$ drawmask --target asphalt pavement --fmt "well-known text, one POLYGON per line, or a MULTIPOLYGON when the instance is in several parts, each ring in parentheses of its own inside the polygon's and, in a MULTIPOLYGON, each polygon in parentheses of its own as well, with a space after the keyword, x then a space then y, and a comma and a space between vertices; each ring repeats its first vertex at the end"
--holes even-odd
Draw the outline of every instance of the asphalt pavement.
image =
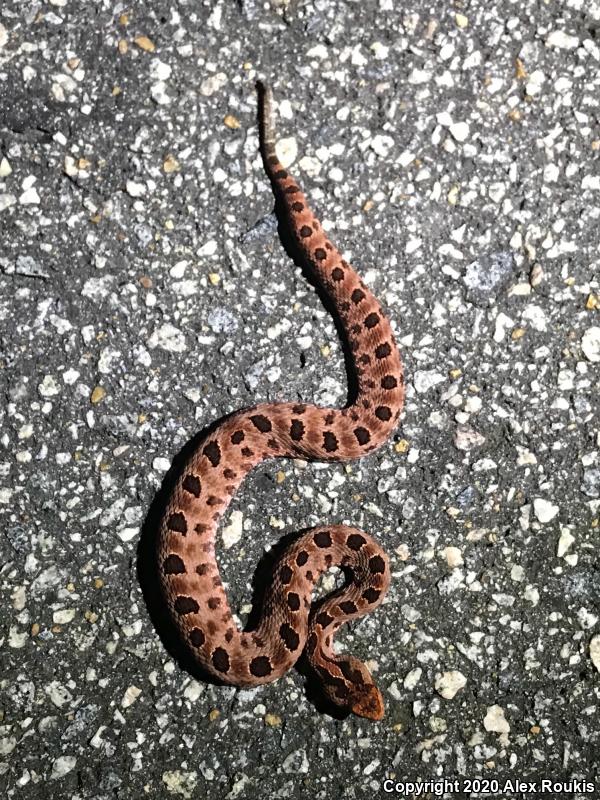
POLYGON ((369 800, 375 797, 598 797, 600 792, 600 393, 600 2, 425 2, 421 0, 156 2, 8 1, 0 9, 0 781, 4 798, 95 800, 154 798, 369 800), (344 521, 373 533, 392 557, 393 583, 384 606, 339 635, 340 646, 368 662, 386 699, 386 717, 379 723, 328 713, 297 669, 275 683, 249 691, 209 684, 186 671, 154 619, 158 588, 147 579, 150 533, 171 463, 197 433, 227 413, 263 400, 297 400, 343 406, 348 392, 344 356, 333 319, 282 245, 258 151, 255 81, 259 76, 274 85, 281 154, 310 198, 328 232, 388 310, 402 351, 407 377, 406 405, 398 432, 381 450, 351 465, 266 461, 244 482, 221 529, 217 558, 240 620, 249 613, 257 566, 280 538, 312 525, 344 521))

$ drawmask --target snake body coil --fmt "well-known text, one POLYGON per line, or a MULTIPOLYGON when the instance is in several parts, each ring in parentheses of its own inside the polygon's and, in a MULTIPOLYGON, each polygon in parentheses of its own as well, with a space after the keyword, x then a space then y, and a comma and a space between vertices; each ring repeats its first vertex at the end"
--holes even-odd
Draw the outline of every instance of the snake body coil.
POLYGON ((365 665, 350 654, 335 654, 331 644, 336 630, 345 622, 372 612, 382 601, 390 581, 388 557, 367 533, 344 525, 330 525, 312 529, 293 544, 278 561, 256 631, 242 632, 233 620, 215 556, 215 541, 218 524, 240 484, 251 469, 266 459, 277 457, 340 461, 361 458, 384 443, 396 427, 404 401, 402 365, 389 322, 375 297, 328 239, 297 184, 276 156, 271 91, 259 86, 261 147, 265 168, 281 206, 285 209, 297 245, 333 304, 347 338, 358 379, 357 401, 345 408, 325 408, 303 403, 262 403, 229 417, 199 445, 182 471, 169 500, 160 526, 157 557, 161 586, 173 622, 197 663, 224 682, 240 686, 252 686, 272 681, 286 673, 304 650, 328 697, 338 705, 366 718, 380 719, 384 712, 382 696, 365 665), (343 566, 351 576, 350 583, 311 608, 311 593, 320 574, 331 566, 343 566))

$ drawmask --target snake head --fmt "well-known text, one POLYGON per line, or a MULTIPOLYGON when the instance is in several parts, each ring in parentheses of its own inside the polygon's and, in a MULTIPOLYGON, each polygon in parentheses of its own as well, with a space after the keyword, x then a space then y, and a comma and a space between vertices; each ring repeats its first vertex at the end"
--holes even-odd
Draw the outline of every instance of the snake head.
POLYGON ((383 698, 379 689, 373 684, 367 684, 354 686, 350 700, 350 707, 353 713, 372 720, 380 720, 384 717, 385 710, 383 698))
POLYGON ((382 695, 365 664, 351 655, 343 654, 336 659, 329 658, 327 667, 316 665, 316 672, 324 678, 324 692, 337 705, 362 717, 373 720, 381 720, 385 712, 385 707, 382 695), (343 678, 337 677, 331 674, 332 664, 339 670, 343 678))

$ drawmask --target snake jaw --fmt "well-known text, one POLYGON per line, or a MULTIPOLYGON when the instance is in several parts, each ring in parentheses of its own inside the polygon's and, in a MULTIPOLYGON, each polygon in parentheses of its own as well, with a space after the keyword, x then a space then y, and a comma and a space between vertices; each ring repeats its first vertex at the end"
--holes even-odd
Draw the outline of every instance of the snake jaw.
POLYGON ((350 705, 352 712, 362 717, 376 721, 381 720, 384 716, 385 710, 383 698, 380 691, 374 684, 368 686, 364 686, 356 689, 350 705))

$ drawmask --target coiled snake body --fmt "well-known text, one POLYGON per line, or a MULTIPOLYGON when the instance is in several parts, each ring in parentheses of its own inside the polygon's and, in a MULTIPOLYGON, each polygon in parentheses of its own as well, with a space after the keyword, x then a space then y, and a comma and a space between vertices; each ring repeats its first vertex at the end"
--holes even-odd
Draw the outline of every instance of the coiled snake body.
POLYGON ((304 650, 328 697, 336 704, 366 718, 381 719, 384 712, 383 699, 366 666, 352 655, 335 653, 331 645, 336 630, 345 622, 372 612, 381 602, 390 583, 388 556, 367 533, 341 524, 312 528, 287 549, 275 567, 273 581, 266 593, 260 621, 253 632, 240 631, 232 616, 215 557, 215 542, 218 523, 247 472, 265 459, 278 457, 341 461, 359 458, 383 444, 395 428, 405 399, 402 366, 391 327, 375 297, 328 239, 296 183, 276 157, 271 91, 259 85, 259 122, 263 162, 276 195, 287 216, 296 243, 335 308, 348 341, 357 376, 358 390, 355 403, 342 409, 299 403, 263 403, 229 416, 201 442, 181 472, 167 504, 158 535, 157 558, 162 591, 173 622, 192 656, 203 668, 227 684, 252 686, 276 680, 295 663, 304 650), (342 566, 350 577, 348 584, 311 608, 311 593, 320 574, 331 566, 342 566))

